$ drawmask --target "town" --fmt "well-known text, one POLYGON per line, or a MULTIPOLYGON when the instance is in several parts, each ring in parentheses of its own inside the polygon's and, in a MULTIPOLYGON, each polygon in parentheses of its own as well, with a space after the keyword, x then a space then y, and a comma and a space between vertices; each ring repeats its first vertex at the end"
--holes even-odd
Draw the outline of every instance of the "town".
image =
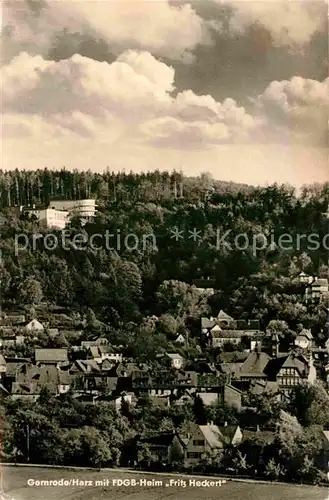
MULTIPOLYGON (((328 267, 321 260, 321 248, 314 261, 305 249, 294 254, 275 250, 255 261, 242 256, 218 255, 221 251, 209 247, 159 239, 161 248, 138 249, 139 255, 109 251, 73 250, 65 254, 60 247, 51 252, 40 247, 33 251, 27 248, 12 257, 13 225, 19 232, 48 234, 62 228, 44 217, 31 217, 30 213, 3 208, 2 234, 0 346, 0 379, 1 413, 3 421, 2 459, 13 462, 136 468, 145 470, 199 472, 286 481, 323 482, 329 478, 329 307, 328 267)), ((299 201, 285 187, 215 195, 216 181, 212 189, 198 180, 200 201, 197 206, 178 195, 177 183, 189 180, 163 177, 173 190, 173 197, 166 209, 170 218, 177 204, 183 204, 187 213, 182 219, 202 214, 207 220, 215 209, 218 223, 226 224, 232 210, 247 214, 256 202, 265 207, 273 200, 292 211, 301 210, 299 201)), ((127 202, 114 200, 107 208, 100 197, 87 205, 99 208, 84 220, 84 213, 71 215, 64 226, 74 234, 82 227, 91 234, 100 229, 121 227, 116 221, 125 214, 133 221, 136 207, 127 202)), ((158 204, 140 201, 141 212, 132 227, 137 233, 143 223, 148 231, 165 224, 160 192, 158 204)), ((303 202, 308 209, 318 202, 314 212, 324 226, 329 223, 326 212, 328 187, 323 187, 323 203, 318 193, 316 203, 311 189, 303 202)), ((258 208, 252 217, 261 220, 266 216, 258 208)), ((84 205, 76 200, 74 207, 84 205)))

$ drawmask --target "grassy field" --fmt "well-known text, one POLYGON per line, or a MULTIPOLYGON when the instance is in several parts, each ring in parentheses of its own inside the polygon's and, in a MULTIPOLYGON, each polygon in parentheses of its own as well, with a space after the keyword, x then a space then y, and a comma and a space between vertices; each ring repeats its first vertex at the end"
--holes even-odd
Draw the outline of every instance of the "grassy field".
POLYGON ((170 485, 171 476, 135 474, 116 471, 80 471, 60 469, 47 469, 30 467, 3 467, 3 489, 15 500, 106 500, 110 499, 123 500, 218 500, 329 500, 328 490, 324 488, 298 486, 272 485, 235 482, 230 481, 220 486, 208 487, 188 486, 189 478, 180 476, 174 479, 186 480, 187 484, 184 488, 182 484, 176 486, 170 485), (84 481, 78 485, 56 486, 29 486, 29 481, 52 481, 67 480, 84 481), (115 480, 136 480, 136 485, 125 486, 114 484, 115 480), (159 482, 155 485, 144 486, 141 480, 146 480, 152 483, 152 479, 159 482), (105 481, 103 486, 96 485, 96 481, 105 481))

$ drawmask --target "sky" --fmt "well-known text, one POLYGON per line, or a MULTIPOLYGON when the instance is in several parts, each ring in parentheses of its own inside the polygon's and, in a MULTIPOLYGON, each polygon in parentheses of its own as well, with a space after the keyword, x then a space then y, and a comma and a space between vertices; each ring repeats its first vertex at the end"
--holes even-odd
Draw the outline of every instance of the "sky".
POLYGON ((187 176, 208 172, 218 179, 253 184, 289 183, 296 186, 329 180, 328 141, 329 100, 328 55, 328 4, 324 1, 298 0, 202 0, 189 2, 173 0, 2 0, 1 46, 2 118, 2 169, 75 168, 102 172, 108 165, 112 169, 138 172, 149 170, 182 170, 187 176))

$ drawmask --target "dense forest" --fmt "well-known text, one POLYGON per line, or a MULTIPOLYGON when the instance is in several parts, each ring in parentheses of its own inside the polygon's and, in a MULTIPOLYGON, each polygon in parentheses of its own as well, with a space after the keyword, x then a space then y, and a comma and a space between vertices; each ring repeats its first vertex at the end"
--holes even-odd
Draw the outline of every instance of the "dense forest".
POLYGON ((190 201, 202 199, 209 189, 216 188, 216 192, 235 192, 239 190, 250 191, 249 185, 212 181, 206 173, 199 178, 187 178, 180 172, 175 171, 171 173, 157 171, 139 174, 122 172, 118 173, 111 172, 108 167, 103 174, 93 173, 89 171, 69 171, 64 168, 60 170, 46 170, 26 171, 17 170, 6 172, 0 171, 0 198, 1 208, 12 206, 39 204, 48 204, 50 200, 55 199, 71 200, 85 198, 96 198, 105 205, 110 202, 135 201, 162 201, 174 198, 180 198, 184 197, 190 201))
POLYGON ((34 308, 41 302, 69 308, 77 313, 92 312, 98 320, 117 329, 122 327, 127 333, 131 325, 142 324, 152 315, 165 316, 163 329, 177 330, 177 324, 181 329, 190 331, 192 337, 199 334, 199 319, 202 314, 223 309, 236 318, 257 318, 264 330, 271 320, 283 320, 294 333, 302 327, 312 327, 319 336, 326 321, 326 315, 320 303, 309 308, 302 300, 303 291, 298 279, 300 271, 321 277, 328 277, 328 224, 329 184, 305 186, 298 195, 291 186, 254 187, 218 182, 205 173, 198 178, 185 178, 181 173, 115 174, 106 171, 103 175, 81 172, 45 171, 0 173, 0 189, 2 209, 1 246, 1 299, 4 307, 15 307, 19 304, 34 308), (57 244, 53 250, 44 244, 44 236, 50 233, 57 235, 60 243, 60 234, 46 228, 39 222, 20 216, 13 204, 42 203, 53 197, 72 199, 86 196, 96 197, 98 208, 97 218, 82 228, 79 220, 73 220, 67 232, 69 239, 78 234, 84 234, 86 244, 80 247, 57 244), (240 234, 249 236, 251 242, 254 234, 271 235, 275 242, 283 234, 289 234, 294 242, 289 250, 271 243, 254 253, 250 247, 240 248, 218 245, 218 230, 221 234, 230 231, 230 241, 240 234), (87 245, 92 235, 107 233, 120 237, 133 233, 140 243, 132 250, 123 244, 108 248, 103 237, 97 240, 97 249, 87 245), (194 285, 197 280, 210 278, 217 293, 207 301, 194 285), (298 239, 298 235, 317 234, 319 242, 318 248, 310 245, 307 238, 298 239), (27 234, 30 244, 17 248, 18 234, 27 234), (174 227, 182 232, 183 238, 173 238, 174 227), (199 238, 194 241, 189 231, 198 231, 199 238), (154 238, 143 239, 143 235, 154 235, 154 238), (36 233, 39 237, 31 243, 36 233))

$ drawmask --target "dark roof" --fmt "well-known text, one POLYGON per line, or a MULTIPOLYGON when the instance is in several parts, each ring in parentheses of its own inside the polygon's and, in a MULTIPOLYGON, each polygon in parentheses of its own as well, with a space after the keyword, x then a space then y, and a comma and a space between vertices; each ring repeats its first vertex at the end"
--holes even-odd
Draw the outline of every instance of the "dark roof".
POLYGON ((260 375, 264 376, 264 371, 268 363, 271 359, 269 355, 263 352, 257 352, 253 351, 248 357, 240 367, 240 373, 242 376, 246 376, 250 375, 255 376, 260 375))
POLYGON ((308 364, 306 360, 303 356, 299 355, 295 355, 294 353, 289 353, 270 360, 266 367, 265 371, 268 376, 272 377, 276 377, 279 372, 282 368, 296 368, 302 377, 306 375, 306 371, 308 364))
POLYGON ((245 330, 227 329, 224 329, 220 330, 216 330, 214 333, 212 330, 211 334, 213 338, 233 338, 252 337, 257 337, 261 338, 261 332, 258 330, 253 330, 249 329, 245 330))
POLYGON ((155 445, 160 446, 165 446, 169 447, 172 443, 173 440, 175 436, 175 433, 170 432, 172 433, 165 433, 152 436, 148 437, 141 437, 139 440, 140 443, 146 443, 155 445))
POLYGON ((230 444, 231 443, 237 430, 240 427, 237 425, 229 425, 225 426, 219 427, 219 429, 222 435, 229 440, 230 444))
POLYGON ((38 349, 35 349, 35 358, 36 362, 61 362, 66 361, 68 360, 68 356, 67 349, 62 348, 60 349, 44 349, 40 348, 40 349, 36 348, 38 349))
POLYGON ((240 363, 244 361, 248 358, 249 354, 248 352, 239 352, 235 351, 237 352, 222 352, 219 357, 220 361, 224 363, 240 363))
POLYGON ((211 319, 204 317, 202 317, 201 320, 201 328, 204 329, 209 329, 213 327, 217 324, 217 321, 215 319, 211 319))
POLYGON ((276 436, 275 432, 271 431, 263 430, 265 431, 259 430, 261 431, 253 431, 245 430, 243 433, 243 441, 251 441, 255 443, 259 441, 265 442, 265 444, 272 444, 275 440, 276 436))
POLYGON ((249 392, 254 395, 259 395, 265 393, 270 393, 274 394, 278 392, 279 391, 279 387, 277 383, 277 382, 270 381, 264 380, 255 380, 257 381, 253 381, 249 389, 249 392))

